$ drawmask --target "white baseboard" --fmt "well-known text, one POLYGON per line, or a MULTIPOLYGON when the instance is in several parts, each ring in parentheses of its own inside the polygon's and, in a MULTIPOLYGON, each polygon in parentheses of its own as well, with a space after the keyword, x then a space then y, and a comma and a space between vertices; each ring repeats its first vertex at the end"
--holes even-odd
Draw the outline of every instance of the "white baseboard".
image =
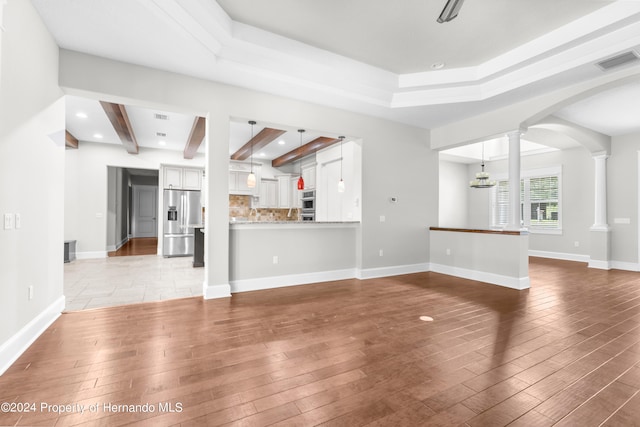
POLYGON ((431 267, 431 271, 452 276, 489 283, 514 289, 521 290, 530 288, 530 280, 529 276, 520 278, 507 276, 480 271, 432 263, 430 266, 431 267))
POLYGON ((213 299, 231 297, 230 285, 226 284, 220 285, 215 285, 209 286, 205 281, 203 284, 203 299, 213 299))
POLYGON ((111 252, 116 251, 126 244, 129 240, 129 237, 125 237, 125 238, 115 245, 108 245, 107 248, 107 252, 111 252))
POLYGON ((547 258, 563 260, 571 261, 575 261, 587 263, 590 261, 590 256, 586 255, 567 253, 556 252, 533 250, 528 250, 528 256, 547 258))
POLYGON ((65 307, 65 297, 61 296, 49 306, 0 346, 0 375, 2 375, 22 354, 60 315, 65 307))
POLYGON ((76 259, 94 259, 107 258, 109 252, 105 251, 93 251, 91 252, 76 252, 76 259))
POLYGON ((277 288, 322 282, 350 279, 355 278, 355 269, 346 269, 342 270, 337 270, 321 272, 308 273, 278 276, 267 277, 252 279, 235 280, 230 282, 232 292, 234 293, 277 288))
POLYGON ((613 267, 611 267, 611 261, 597 260, 590 259, 588 265, 589 268, 609 270, 613 267))
POLYGON ((627 262, 619 261, 610 261, 609 264, 611 269, 616 269, 620 270, 633 271, 637 272, 640 271, 640 264, 636 263, 627 262))
POLYGON ((366 279, 393 276, 397 275, 417 273, 430 271, 430 263, 421 263, 419 264, 404 265, 387 267, 364 269, 360 269, 356 270, 356 275, 355 277, 362 280, 366 279))

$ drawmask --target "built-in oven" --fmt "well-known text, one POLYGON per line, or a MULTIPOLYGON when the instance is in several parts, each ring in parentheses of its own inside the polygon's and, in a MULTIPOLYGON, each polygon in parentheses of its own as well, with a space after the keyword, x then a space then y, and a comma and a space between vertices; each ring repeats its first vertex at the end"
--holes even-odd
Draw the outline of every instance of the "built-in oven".
POLYGON ((307 190, 302 192, 301 203, 301 217, 303 221, 315 221, 315 190, 307 190))

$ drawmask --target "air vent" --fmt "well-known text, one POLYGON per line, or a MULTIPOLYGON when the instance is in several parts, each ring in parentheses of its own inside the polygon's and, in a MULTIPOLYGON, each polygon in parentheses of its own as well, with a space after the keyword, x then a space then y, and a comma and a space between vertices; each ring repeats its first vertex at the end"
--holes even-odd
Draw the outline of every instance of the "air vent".
POLYGON ((162 132, 156 132, 156 135, 159 137, 166 137, 167 134, 162 132))
POLYGON ((164 114, 155 113, 155 119, 162 120, 169 120, 169 116, 164 114))
POLYGON ((614 68, 633 62, 637 61, 640 59, 637 54, 633 51, 629 51, 597 63, 598 66, 605 71, 614 68))

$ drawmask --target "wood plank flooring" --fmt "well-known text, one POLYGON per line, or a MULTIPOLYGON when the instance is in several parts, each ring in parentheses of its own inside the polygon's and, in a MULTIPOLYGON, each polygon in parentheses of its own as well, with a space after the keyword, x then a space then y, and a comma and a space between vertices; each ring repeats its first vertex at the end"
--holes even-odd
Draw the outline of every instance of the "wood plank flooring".
POLYGON ((117 251, 108 252, 108 257, 123 256, 152 255, 156 255, 157 251, 158 239, 154 237, 155 238, 134 238, 130 239, 121 247, 117 251))
POLYGON ((517 291, 433 273, 424 273, 369 280, 349 280, 238 294, 229 299, 205 301, 198 297, 63 314, 0 379, 0 402, 36 403, 35 411, 0 413, 0 425, 72 426, 79 425, 201 426, 205 425, 282 426, 627 426, 640 425, 640 273, 594 270, 581 263, 531 258, 532 289, 517 291), (59 414, 44 405, 76 405, 59 414), (432 316, 433 322, 420 321, 420 316, 432 316))

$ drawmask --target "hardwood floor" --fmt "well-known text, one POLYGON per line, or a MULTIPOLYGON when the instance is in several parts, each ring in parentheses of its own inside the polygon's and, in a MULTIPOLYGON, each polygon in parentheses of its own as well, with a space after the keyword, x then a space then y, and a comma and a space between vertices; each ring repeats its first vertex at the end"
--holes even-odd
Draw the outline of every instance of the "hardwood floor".
POLYGON ((116 251, 108 252, 108 257, 121 256, 153 255, 157 255, 157 250, 158 238, 132 238, 120 248, 116 251))
POLYGON ((198 297, 63 314, 0 379, 0 402, 37 403, 35 412, 0 413, 0 425, 166 425, 388 426, 627 426, 640 425, 640 273, 594 270, 580 263, 531 258, 532 289, 517 291, 433 273, 424 273, 369 280, 349 280, 237 294, 230 299, 204 301, 198 297), (56 413, 40 406, 43 402, 52 405, 85 405, 85 412, 56 413), (431 316, 434 321, 421 321, 420 316, 431 316), (138 408, 114 405, 145 405, 138 408))

